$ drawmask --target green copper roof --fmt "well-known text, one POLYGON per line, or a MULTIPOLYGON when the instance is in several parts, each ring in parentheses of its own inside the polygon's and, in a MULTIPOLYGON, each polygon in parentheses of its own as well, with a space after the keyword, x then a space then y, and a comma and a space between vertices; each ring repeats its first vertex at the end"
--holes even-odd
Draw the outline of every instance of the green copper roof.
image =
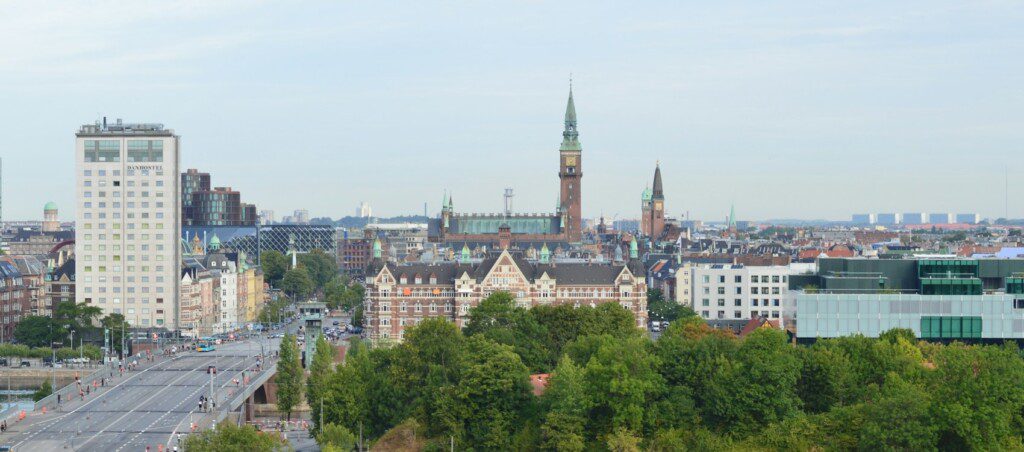
POLYGON ((560 147, 560 151, 581 151, 581 146, 578 140, 577 119, 572 90, 570 85, 569 99, 568 97, 564 123, 563 140, 560 147))
POLYGON ((652 192, 650 188, 646 186, 642 193, 642 201, 650 201, 652 198, 652 192))
POLYGON ((634 259, 638 258, 638 245, 637 241, 635 237, 634 236, 631 240, 630 245, 630 251, 629 251, 631 260, 632 259, 634 259))
POLYGON ((44 209, 45 210, 57 210, 57 206, 55 202, 51 201, 50 201, 45 204, 44 209))
POLYGON ((372 248, 373 258, 381 258, 382 251, 381 248, 381 243, 379 239, 380 238, 375 238, 372 244, 372 248))
POLYGON ((219 237, 215 234, 210 238, 209 243, 209 248, 212 250, 216 250, 220 248, 221 244, 219 237))

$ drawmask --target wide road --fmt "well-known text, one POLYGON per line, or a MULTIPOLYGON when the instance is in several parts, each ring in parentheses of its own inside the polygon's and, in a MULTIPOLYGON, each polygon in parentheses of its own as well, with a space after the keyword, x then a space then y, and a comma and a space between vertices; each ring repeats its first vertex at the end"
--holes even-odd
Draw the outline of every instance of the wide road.
MULTIPOLYGON (((189 352, 170 358, 160 357, 153 363, 141 363, 138 369, 121 377, 117 376, 104 387, 86 397, 85 401, 76 400, 64 403, 59 412, 31 413, 27 419, 15 425, 0 440, 0 444, 13 446, 16 451, 92 450, 109 452, 132 451, 145 451, 147 445, 155 452, 163 444, 169 451, 175 445, 179 434, 188 434, 192 422, 209 429, 209 416, 197 409, 200 395, 209 395, 211 378, 207 371, 209 365, 218 368, 212 382, 219 406, 236 387, 232 379, 239 378, 243 371, 252 371, 261 348, 257 339, 245 341, 230 342, 217 346, 216 351, 203 353, 189 352)), ((277 350, 279 339, 262 339, 263 347, 269 350, 277 350)))

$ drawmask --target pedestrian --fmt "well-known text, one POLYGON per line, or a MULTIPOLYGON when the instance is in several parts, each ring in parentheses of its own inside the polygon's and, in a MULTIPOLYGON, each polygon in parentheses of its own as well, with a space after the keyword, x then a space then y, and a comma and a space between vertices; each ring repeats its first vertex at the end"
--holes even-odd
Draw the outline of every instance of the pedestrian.
POLYGON ((57 403, 60 404, 61 402, 61 394, 58 393, 57 396, 57 403))

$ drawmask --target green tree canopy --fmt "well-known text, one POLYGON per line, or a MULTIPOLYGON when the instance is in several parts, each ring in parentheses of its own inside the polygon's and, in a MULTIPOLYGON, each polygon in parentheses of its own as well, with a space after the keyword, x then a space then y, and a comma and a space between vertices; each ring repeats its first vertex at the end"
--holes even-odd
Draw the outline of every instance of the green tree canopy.
POLYGON ((300 359, 301 359, 295 336, 290 334, 285 334, 281 341, 277 371, 275 378, 277 386, 278 409, 286 414, 289 420, 293 410, 301 401, 303 389, 303 371, 300 359))
POLYGON ((301 266, 288 270, 285 274, 281 282, 280 286, 284 293, 293 299, 302 299, 310 295, 314 288, 314 283, 305 267, 301 266))
POLYGON ((289 261, 287 257, 280 252, 275 250, 269 250, 260 253, 260 262, 266 281, 274 287, 278 287, 283 277, 289 266, 289 261))
POLYGON ((306 268, 313 282, 314 289, 317 290, 323 289, 331 279, 337 276, 338 272, 336 257, 318 248, 304 254, 300 254, 297 258, 298 264, 306 268))
POLYGON ((334 348, 322 333, 317 338, 315 351, 310 365, 306 388, 306 398, 312 410, 312 421, 314 427, 312 431, 314 435, 319 429, 319 419, 322 400, 325 404, 329 387, 329 382, 331 375, 334 371, 334 360, 335 352, 334 348))
POLYGON ((290 450, 289 445, 276 434, 272 432, 264 433, 251 426, 237 426, 234 422, 222 421, 215 429, 205 430, 195 434, 187 435, 182 448, 190 452, 273 452, 290 450))
POLYGON ((54 323, 51 318, 43 316, 27 316, 20 321, 16 326, 13 334, 18 343, 24 344, 30 347, 50 347, 52 342, 59 338, 58 334, 64 329, 58 328, 54 330, 54 323))

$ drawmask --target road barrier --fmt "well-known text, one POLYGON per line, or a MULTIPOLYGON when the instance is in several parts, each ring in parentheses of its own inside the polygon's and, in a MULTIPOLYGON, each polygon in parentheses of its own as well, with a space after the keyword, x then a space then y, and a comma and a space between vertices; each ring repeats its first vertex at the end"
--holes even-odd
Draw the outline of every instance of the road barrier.
POLYGON ((108 378, 111 372, 115 367, 102 366, 95 371, 83 378, 81 377, 76 381, 56 390, 50 395, 34 403, 33 411, 39 411, 44 408, 56 408, 58 405, 58 397, 61 403, 68 401, 70 397, 78 396, 80 391, 84 391, 86 385, 93 385, 102 378, 108 378))

